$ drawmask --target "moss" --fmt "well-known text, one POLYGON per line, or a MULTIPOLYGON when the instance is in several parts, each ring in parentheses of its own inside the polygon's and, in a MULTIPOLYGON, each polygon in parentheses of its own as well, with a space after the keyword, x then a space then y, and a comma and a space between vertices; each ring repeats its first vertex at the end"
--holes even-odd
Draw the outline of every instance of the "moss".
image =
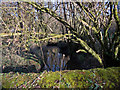
POLYGON ((120 68, 115 67, 117 68, 113 67, 112 68, 102 69, 99 68, 95 70, 98 72, 95 74, 99 75, 97 76, 101 78, 101 79, 105 84, 105 88, 109 88, 119 86, 120 82, 120 68), (113 83, 114 83, 114 84, 113 85, 113 83))
POLYGON ((58 71, 54 72, 48 72, 46 75, 45 73, 43 77, 40 81, 39 84, 42 88, 47 87, 48 88, 52 88, 54 86, 58 86, 59 85, 60 75, 58 71))
POLYGON ((16 74, 10 73, 12 74, 9 73, 7 74, 3 74, 2 81, 2 85, 6 88, 16 88, 20 86, 26 82, 29 82, 27 81, 31 82, 32 82, 32 81, 36 76, 38 74, 33 73, 35 74, 30 73, 32 74, 28 73, 30 74, 24 74, 26 73, 22 74, 20 74, 14 73, 16 74), (33 77, 30 76, 31 74, 32 76, 33 77), (7 78, 4 78, 5 77, 7 78))
POLYGON ((111 67, 113 68, 102 69, 104 68, 99 68, 87 70, 67 70, 59 72, 60 71, 52 72, 53 71, 48 72, 46 71, 41 74, 37 73, 30 73, 26 74, 22 73, 23 74, 15 73, 3 74, 3 80, 2 84, 4 88, 14 88, 18 87, 35 88, 37 86, 39 86, 41 88, 92 88, 90 89, 99 88, 103 88, 107 89, 112 88, 119 88, 120 82, 120 67, 111 67), (60 77, 61 75, 61 79, 60 77))

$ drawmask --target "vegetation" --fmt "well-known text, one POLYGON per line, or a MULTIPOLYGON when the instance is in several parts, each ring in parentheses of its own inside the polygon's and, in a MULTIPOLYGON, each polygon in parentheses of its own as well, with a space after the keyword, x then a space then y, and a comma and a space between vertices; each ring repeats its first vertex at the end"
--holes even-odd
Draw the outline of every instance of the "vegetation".
MULTIPOLYGON (((27 2, 30 4, 38 10, 42 11, 43 12, 47 13, 63 24, 67 29, 69 29, 72 34, 73 38, 70 39, 75 39, 72 41, 75 41, 81 44, 84 48, 84 50, 90 53, 96 58, 97 58, 101 65, 105 66, 103 67, 117 66, 119 57, 118 57, 120 42, 119 44, 120 38, 119 40, 120 30, 120 21, 117 13, 117 4, 119 3, 113 2, 115 3, 111 2, 103 3, 103 6, 101 3, 97 3, 99 7, 97 7, 98 6, 93 3, 89 4, 92 6, 88 6, 88 8, 87 8, 83 5, 86 5, 86 3, 84 4, 83 2, 83 4, 79 2, 72 3, 73 7, 76 3, 77 4, 79 8, 78 9, 82 10, 80 13, 79 11, 78 14, 79 12, 80 17, 76 15, 72 16, 70 17, 72 17, 80 23, 81 23, 81 26, 85 33, 85 36, 89 36, 90 42, 89 40, 89 44, 93 44, 92 45, 96 43, 99 44, 100 49, 102 52, 101 51, 98 55, 97 52, 100 50, 97 50, 94 48, 89 46, 85 40, 81 39, 81 36, 79 32, 77 32, 76 28, 78 27, 74 26, 73 28, 73 26, 66 22, 66 20, 62 19, 63 18, 59 16, 53 11, 48 8, 44 8, 44 7, 39 5, 39 4, 32 2, 27 2), (109 32, 109 28, 111 27, 111 22, 112 24, 113 18, 116 25, 116 31, 115 29, 114 33, 109 32), (106 11, 105 5, 107 4, 110 9, 108 13, 110 12, 110 14, 108 15, 105 13, 106 11), (82 13, 81 13, 83 11, 84 12, 87 16, 87 18, 83 16, 85 15, 82 13), (107 22, 100 21, 100 20, 104 20, 105 18, 107 22), (99 9, 100 6, 103 10, 103 12, 101 12, 100 7, 99 9), (95 9, 89 10, 90 7, 95 9), (112 39, 110 35, 114 36, 112 37, 112 39), (104 15, 101 14, 104 13, 104 15), (85 20, 88 19, 87 21, 85 20), (92 11, 93 10, 95 11, 92 11), (101 28, 102 27, 104 28, 101 28), (93 33, 90 33, 91 32, 93 33)), ((77 13, 77 12, 75 12, 73 13, 77 13)), ((80 29, 79 30, 80 32, 80 29)))
POLYGON ((2 2, 0 5, 2 11, 0 19, 1 24, 0 27, 0 39, 3 43, 0 43, 0 50, 2 53, 2 69, 4 73, 1 73, 3 80, 3 88, 22 88, 20 87, 29 88, 93 88, 119 88, 120 82, 119 83, 120 72, 120 67, 119 69, 120 63, 120 14, 118 6, 118 2, 74 2, 26 2, 21 2, 2 2), (96 69, 90 69, 95 67, 96 69), (76 69, 82 69, 80 70, 74 70, 76 69), (82 70, 84 69, 88 69, 90 70, 82 70), (98 69, 97 67, 102 67, 98 69), (43 71, 40 75, 39 73, 43 71), (38 73, 31 73, 36 72, 38 73))
POLYGON ((111 68, 103 69, 99 68, 87 70, 75 70, 67 71, 69 70, 62 71, 58 72, 60 71, 53 72, 51 71, 49 72, 45 71, 41 74, 35 73, 27 73, 29 74, 21 73, 23 74, 15 73, 7 73, 2 74, 3 82, 2 81, 3 88, 76 88, 97 89, 113 89, 111 88, 118 89, 120 86, 119 87, 120 81, 120 68, 118 67, 115 67, 111 68))
MULTIPOLYGON (((70 42, 75 43, 77 43, 82 46, 82 48, 78 47, 74 53, 83 52, 92 54, 99 62, 103 67, 119 66, 119 57, 120 49, 119 51, 120 43, 120 37, 119 39, 120 33, 120 22, 118 14, 117 2, 94 2, 90 3, 80 2, 67 2, 69 3, 62 2, 58 3, 57 1, 56 3, 48 2, 47 4, 43 2, 42 3, 30 2, 18 2, 16 3, 3 3, 2 7, 3 10, 1 22, 2 22, 2 29, 4 29, 1 34, 1 37, 8 37, 10 36, 12 38, 6 38, 3 42, 7 41, 6 44, 13 51, 9 52, 12 53, 17 52, 17 56, 18 55, 18 51, 20 56, 25 55, 22 51, 29 51, 30 47, 35 43, 39 47, 43 46, 42 42, 44 42, 44 46, 46 42, 57 42, 61 40, 69 43, 69 47, 71 47, 70 42), (8 9, 4 8, 7 4, 12 7, 15 6, 15 8, 8 7, 8 9), (113 28, 115 24, 116 28, 113 28), (10 11, 9 13, 6 11, 10 11)), ((43 52, 42 56, 38 57, 39 56, 36 57, 40 60, 35 60, 36 58, 33 59, 42 65, 46 63, 45 57, 41 57, 46 53, 43 52)), ((26 54, 28 55, 25 57, 29 58, 34 56, 26 54)))

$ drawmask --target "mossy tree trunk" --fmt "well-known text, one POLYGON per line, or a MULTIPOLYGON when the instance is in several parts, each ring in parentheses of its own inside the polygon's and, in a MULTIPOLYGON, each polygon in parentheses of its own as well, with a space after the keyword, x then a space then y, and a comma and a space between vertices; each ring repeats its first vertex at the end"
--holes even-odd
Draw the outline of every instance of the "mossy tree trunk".
MULTIPOLYGON (((110 8, 110 12, 108 20, 108 21, 107 25, 106 23, 101 21, 100 24, 101 25, 103 25, 104 29, 103 27, 103 32, 101 31, 99 27, 98 20, 100 14, 102 14, 97 11, 96 10, 94 14, 94 12, 89 10, 89 7, 85 7, 84 4, 80 3, 81 2, 77 2, 75 3, 79 6, 80 10, 82 8, 89 18, 93 23, 93 25, 89 25, 84 19, 78 18, 76 19, 84 25, 85 31, 89 31, 91 29, 93 30, 94 34, 94 39, 96 39, 99 43, 101 47, 102 52, 101 54, 97 54, 96 50, 95 50, 91 47, 83 40, 79 37, 79 33, 76 32, 76 28, 72 27, 68 22, 61 17, 57 15, 54 11, 50 10, 50 9, 39 6, 39 4, 32 2, 27 2, 30 4, 38 10, 43 11, 41 12, 47 13, 63 24, 65 27, 69 29, 72 34, 72 37, 76 38, 73 40, 77 42, 78 42, 83 46, 86 51, 90 53, 96 58, 97 58, 100 64, 105 67, 117 66, 119 65, 117 59, 119 58, 118 55, 120 44, 120 22, 117 12, 118 14, 117 9, 117 3, 109 2, 108 4, 110 8), (109 36, 109 30, 111 26, 113 19, 114 17, 115 19, 115 21, 117 25, 117 29, 115 30, 114 37, 113 37, 111 42, 110 43, 109 36), (98 17, 97 15, 96 17, 95 13, 99 13, 98 17), (101 35, 102 32, 102 37, 101 35), (88 30, 87 29, 88 27, 88 30)), ((95 43, 96 42, 91 40, 90 42, 93 43, 93 42, 95 43)), ((88 35, 89 37, 89 32, 85 35, 88 35)), ((77 18, 75 17, 74 17, 75 19, 77 18)), ((105 17, 104 19, 106 19, 105 17)))
MULTIPOLYGON (((25 2, 21 3, 17 3, 23 5, 23 7, 26 6, 26 11, 29 10, 27 5, 29 4, 30 6, 32 11, 28 11, 33 14, 28 18, 28 14, 27 12, 25 16, 24 14, 26 13, 23 13, 25 21, 24 24, 24 31, 15 35, 22 35, 21 40, 24 40, 25 49, 29 40, 32 40, 37 42, 44 41, 51 39, 63 37, 65 36, 68 40, 66 41, 72 41, 78 43, 83 47, 82 49, 78 47, 78 51, 76 52, 87 52, 91 54, 96 58, 97 58, 101 65, 105 67, 114 66, 118 66, 118 64, 120 57, 119 52, 120 54, 120 21, 118 15, 118 9, 117 7, 118 3, 116 2, 105 2, 107 3, 101 2, 94 2, 90 3, 80 2, 69 2, 65 3, 61 2, 60 4, 56 3, 56 9, 61 5, 64 7, 60 7, 59 13, 56 13, 55 7, 54 9, 52 3, 53 2, 46 4, 49 6, 44 8, 44 4, 40 4, 35 2, 27 2, 28 4, 24 4, 25 2), (49 22, 45 22, 45 18, 46 19, 50 20, 52 17, 52 19, 51 23, 54 20, 62 26, 64 30, 59 29, 56 24, 51 24, 51 27, 55 27, 53 31, 49 26, 49 22), (116 30, 112 33, 110 32, 111 24, 112 26, 113 20, 116 25, 116 30), (66 32, 59 35, 55 34, 60 31, 66 31, 66 32), (28 28, 31 28, 30 33, 28 29, 28 28), (30 19, 26 23, 27 20, 26 19, 30 19), (35 23, 37 19, 37 23, 35 25, 35 23), (34 31, 34 28, 36 28, 36 31, 34 31), (51 35, 47 34, 50 32, 51 35), (53 8, 48 8, 51 7, 53 8)), ((24 9, 20 9, 20 7, 18 4, 18 15, 19 19, 21 16, 19 11, 24 9)), ((4 35, 0 34, 0 36, 4 37, 4 35)), ((10 36, 8 32, 7 36, 10 36)), ((19 29, 22 30, 22 27, 19 29)), ((6 37, 6 32, 5 35, 6 37)))

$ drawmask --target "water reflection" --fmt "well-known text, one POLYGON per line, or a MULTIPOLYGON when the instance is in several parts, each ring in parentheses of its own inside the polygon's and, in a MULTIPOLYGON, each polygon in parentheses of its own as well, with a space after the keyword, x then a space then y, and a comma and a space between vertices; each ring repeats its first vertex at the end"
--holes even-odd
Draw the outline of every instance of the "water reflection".
MULTIPOLYGON (((2 70, 4 73, 11 72, 11 71, 14 72, 23 72, 27 73, 34 72, 40 72, 44 70, 51 71, 56 71, 65 70, 66 68, 66 63, 70 60, 69 57, 65 57, 65 55, 60 53, 60 51, 58 47, 54 46, 43 46, 40 47, 33 45, 33 47, 29 49, 31 50, 28 52, 26 52, 21 50, 20 55, 18 52, 17 55, 13 54, 12 55, 14 57, 11 57, 11 54, 10 55, 11 58, 9 58, 9 53, 5 52, 5 57, 4 55, 2 66, 2 70), (39 61, 44 61, 44 63, 42 63, 39 61), (42 47, 42 50, 41 48, 42 47), (22 58, 23 57, 25 58, 22 58)), ((7 50, 6 48, 4 51, 7 50)))
MULTIPOLYGON (((66 63, 71 59, 69 57, 65 57, 65 55, 58 52, 60 51, 59 48, 55 47, 51 47, 53 46, 47 48, 47 57, 46 55, 47 59, 46 64, 44 69, 48 71, 50 71, 50 69, 53 71, 58 71, 67 69, 66 68, 66 63), (47 65, 48 65, 48 66, 47 67, 47 65)), ((45 53, 44 52, 44 54, 45 54, 45 53)))

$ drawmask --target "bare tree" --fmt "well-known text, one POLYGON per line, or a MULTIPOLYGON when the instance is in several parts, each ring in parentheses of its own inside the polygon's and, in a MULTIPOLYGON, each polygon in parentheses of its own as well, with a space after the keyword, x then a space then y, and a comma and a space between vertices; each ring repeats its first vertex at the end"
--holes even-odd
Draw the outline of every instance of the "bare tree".
MULTIPOLYGON (((40 7, 39 4, 32 2, 27 2, 37 9, 45 13, 47 13, 63 24, 63 25, 71 31, 73 37, 75 38, 74 41, 79 42, 84 48, 84 50, 90 53, 96 58, 97 58, 101 65, 102 65, 105 67, 114 66, 118 66, 117 63, 118 65, 119 54, 118 56, 120 44, 119 42, 120 40, 119 38, 120 32, 119 33, 120 27, 120 23, 117 10, 117 4, 116 2, 98 3, 89 3, 74 2, 74 5, 75 3, 78 10, 79 8, 78 13, 79 14, 75 16, 75 20, 81 23, 82 28, 84 28, 84 32, 85 36, 86 36, 90 37, 85 42, 85 38, 80 36, 79 37, 79 33, 77 33, 76 28, 75 28, 71 25, 65 20, 61 17, 56 14, 55 12, 50 9, 44 7, 40 7), (111 28, 111 24, 113 21, 114 20, 117 25, 116 29, 113 34, 113 38, 110 39, 109 33, 110 34, 111 34, 109 31, 110 26, 111 28), (88 44, 88 40, 90 44, 95 44, 95 48, 91 47, 88 44), (100 50, 98 54, 98 52, 97 47, 99 47, 101 51, 100 50), (81 12, 79 12, 80 9, 81 12), (80 13, 83 12, 85 13, 80 13), (80 14, 80 18, 79 16, 80 14), (96 46, 97 44, 98 46, 96 46)), ((83 50, 78 50, 81 51, 83 50)))
MULTIPOLYGON (((118 15, 118 7, 117 9, 118 3, 116 2, 90 2, 92 3, 84 2, 49 2, 48 3, 42 2, 37 3, 35 2, 19 2, 15 3, 4 3, 1 5, 2 13, 1 17, 2 27, 1 31, 0 36, 3 37, 3 44, 9 49, 5 49, 10 53, 14 53, 13 57, 15 53, 19 54, 23 51, 29 52, 31 47, 35 42, 38 47, 45 44, 48 42, 57 42, 61 40, 66 40, 68 43, 71 42, 77 43, 83 47, 84 48, 77 48, 76 53, 81 52, 89 53, 93 55, 99 62, 102 66, 106 67, 113 66, 118 66, 118 65, 120 58, 120 27, 120 21, 118 15), (8 7, 10 8, 5 8, 7 5, 12 7, 15 6, 14 8, 8 7)), ((22 55, 27 55, 25 54, 20 54, 22 55)), ((39 58, 36 59, 39 61, 39 58)))

